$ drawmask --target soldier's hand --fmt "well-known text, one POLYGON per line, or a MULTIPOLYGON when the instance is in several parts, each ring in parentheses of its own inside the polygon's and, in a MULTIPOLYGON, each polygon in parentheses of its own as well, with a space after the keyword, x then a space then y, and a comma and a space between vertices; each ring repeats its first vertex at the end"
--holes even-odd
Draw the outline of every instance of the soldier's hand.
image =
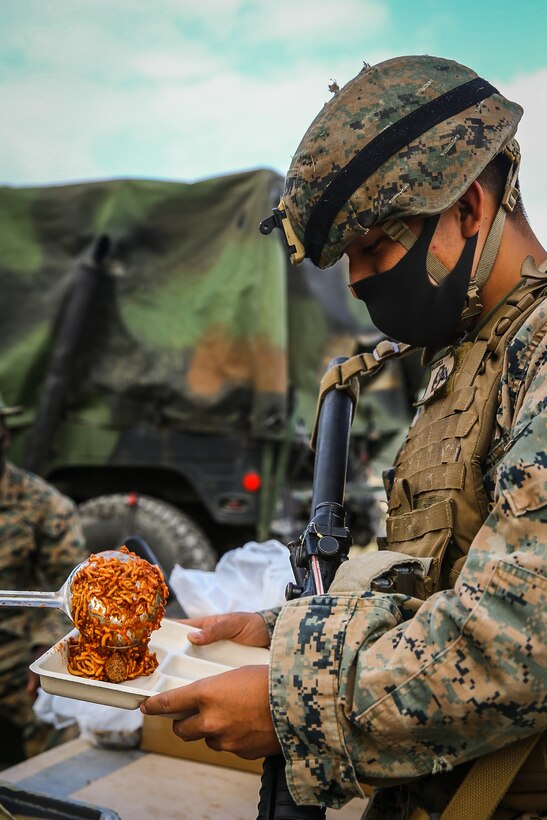
MULTIPOLYGON (((37 696, 37 691, 40 685, 40 676, 32 672, 29 669, 27 676, 26 692, 34 698, 37 696)), ((34 661, 50 648, 46 645, 41 644, 32 646, 32 657, 34 661)))
POLYGON ((280 753, 281 748, 274 729, 269 706, 268 665, 256 665, 243 667, 196 681, 183 687, 167 691, 151 697, 141 704, 140 710, 147 715, 173 715, 183 713, 184 717, 173 721, 173 731, 184 741, 203 739, 210 748, 216 751, 228 751, 246 759, 254 759, 267 755, 280 753))
POLYGON ((40 683, 40 678, 38 674, 31 672, 29 669, 27 676, 27 682, 25 691, 32 697, 36 698, 37 693, 40 683))
POLYGON ((240 612, 226 613, 228 614, 206 616, 197 618, 180 620, 181 623, 198 628, 198 632, 188 632, 188 640, 195 645, 205 645, 220 640, 232 640, 241 644, 259 647, 270 647, 270 636, 265 622, 261 615, 257 613, 240 612))

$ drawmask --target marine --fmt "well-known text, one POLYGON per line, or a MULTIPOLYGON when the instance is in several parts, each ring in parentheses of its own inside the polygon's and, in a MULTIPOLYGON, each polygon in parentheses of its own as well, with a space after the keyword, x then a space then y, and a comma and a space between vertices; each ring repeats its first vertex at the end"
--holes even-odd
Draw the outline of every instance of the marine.
POLYGON ((408 56, 365 67, 326 104, 313 121, 292 158, 282 198, 269 224, 282 230, 294 265, 308 257, 320 268, 329 268, 345 253, 349 261, 349 286, 387 338, 372 354, 355 357, 324 379, 323 391, 374 371, 385 361, 420 347, 431 374, 408 434, 385 481, 388 504, 386 535, 373 559, 365 555, 342 564, 328 593, 288 602, 280 611, 199 618, 196 644, 226 638, 271 648, 270 668, 252 667, 149 698, 141 708, 152 715, 192 708, 198 713, 173 725, 183 741, 204 737, 209 746, 251 757, 283 751, 288 785, 296 804, 339 807, 363 792, 362 783, 375 788, 366 810, 366 818, 517 818, 547 816, 546 728, 547 497, 545 395, 547 372, 547 254, 526 219, 518 179, 520 149, 515 137, 523 109, 466 66, 434 56, 408 56), (374 591, 374 579, 403 563, 413 566, 414 593, 374 591))
MULTIPOLYGON (((87 557, 83 532, 73 502, 40 477, 18 467, 6 458, 9 437, 7 419, 22 412, 22 408, 7 405, 0 396, 0 563, 1 585, 3 589, 58 590, 72 569, 87 557)), ((32 710, 39 679, 29 671, 29 664, 71 630, 72 625, 66 616, 58 610, 0 607, 0 727, 2 739, 0 746, 0 765, 21 762, 28 754, 30 748, 41 748, 31 739, 38 734, 43 739, 49 734, 38 722, 32 710)))

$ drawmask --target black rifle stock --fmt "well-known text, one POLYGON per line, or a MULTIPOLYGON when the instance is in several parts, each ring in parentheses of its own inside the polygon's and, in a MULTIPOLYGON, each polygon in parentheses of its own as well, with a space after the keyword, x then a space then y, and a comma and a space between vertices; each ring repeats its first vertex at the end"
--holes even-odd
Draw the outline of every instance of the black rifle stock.
MULTIPOLYGON (((347 469, 351 423, 353 414, 353 399, 348 391, 334 389, 325 395, 319 416, 310 521, 299 541, 289 544, 292 565, 296 583, 287 585, 286 598, 290 599, 322 593, 328 589, 340 564, 347 559, 352 537, 345 525, 345 511, 343 506, 347 469)), ((282 755, 267 757, 264 762, 257 820, 324 820, 327 810, 320 806, 298 806, 292 798, 285 779, 285 762, 282 755)), ((329 363, 329 367, 344 362, 346 358, 336 358, 329 363)))

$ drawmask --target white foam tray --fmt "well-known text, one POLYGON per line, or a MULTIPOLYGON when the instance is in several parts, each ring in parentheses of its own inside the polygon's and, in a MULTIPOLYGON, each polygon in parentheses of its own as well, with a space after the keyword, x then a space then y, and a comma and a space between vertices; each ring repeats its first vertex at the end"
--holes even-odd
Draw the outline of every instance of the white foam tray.
POLYGON ((74 630, 30 665, 30 670, 39 675, 42 689, 51 694, 128 709, 136 709, 148 696, 185 685, 193 681, 246 665, 269 664, 269 650, 241 645, 231 641, 221 641, 205 646, 195 646, 188 641, 188 633, 196 629, 172 620, 164 619, 159 630, 152 632, 149 648, 155 653, 160 664, 152 674, 121 683, 111 683, 72 675, 67 669, 67 642, 69 637, 78 637, 78 631, 74 630))

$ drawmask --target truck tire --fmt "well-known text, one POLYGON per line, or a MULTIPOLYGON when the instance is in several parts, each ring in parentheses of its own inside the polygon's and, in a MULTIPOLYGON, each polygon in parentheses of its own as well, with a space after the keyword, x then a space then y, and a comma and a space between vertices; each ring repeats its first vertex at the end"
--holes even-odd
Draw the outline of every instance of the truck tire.
POLYGON ((79 504, 78 510, 89 550, 93 552, 120 546, 127 536, 140 536, 149 544, 167 578, 176 564, 189 568, 212 570, 217 562, 217 556, 206 535, 190 517, 174 506, 154 497, 132 493, 97 496, 79 504))

